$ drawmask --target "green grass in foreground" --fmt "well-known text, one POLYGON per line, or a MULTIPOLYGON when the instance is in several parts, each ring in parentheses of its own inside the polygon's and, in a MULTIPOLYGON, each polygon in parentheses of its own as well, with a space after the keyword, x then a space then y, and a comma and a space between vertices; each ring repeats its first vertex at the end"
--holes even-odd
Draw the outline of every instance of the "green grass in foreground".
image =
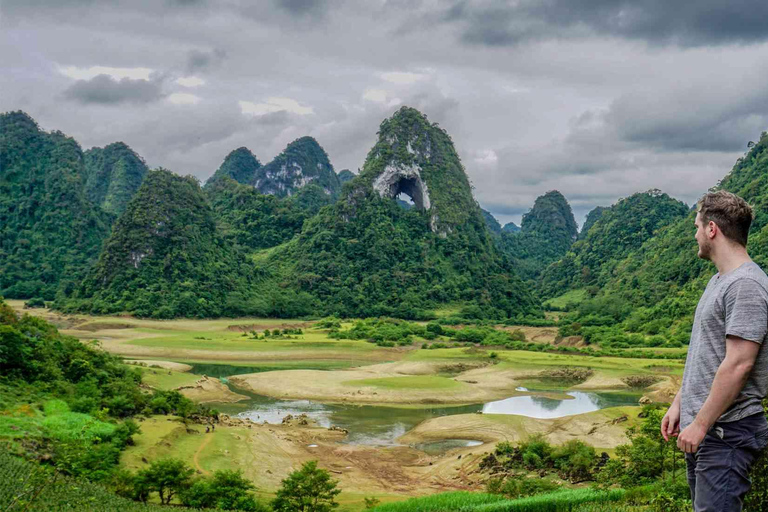
POLYGON ((615 503, 623 498, 625 491, 620 489, 605 491, 596 491, 592 489, 567 489, 550 493, 513 500, 509 500, 497 495, 481 493, 462 492, 444 493, 422 498, 415 498, 405 501, 387 504, 374 508, 375 512, 471 512, 568 512, 588 509, 578 509, 581 505, 591 503, 597 504, 606 503, 615 503))
POLYGON ((357 387, 364 386, 371 386, 389 389, 427 389, 431 390, 438 389, 457 389, 466 385, 449 378, 434 376, 404 376, 402 377, 392 377, 352 380, 344 382, 344 385, 357 387))
POLYGON ((136 511, 153 512, 194 510, 182 507, 168 507, 148 505, 118 497, 98 485, 53 474, 49 468, 14 457, 0 448, 0 504, 4 511, 12 512, 33 511, 49 512, 54 511, 77 511, 128 512, 136 511))

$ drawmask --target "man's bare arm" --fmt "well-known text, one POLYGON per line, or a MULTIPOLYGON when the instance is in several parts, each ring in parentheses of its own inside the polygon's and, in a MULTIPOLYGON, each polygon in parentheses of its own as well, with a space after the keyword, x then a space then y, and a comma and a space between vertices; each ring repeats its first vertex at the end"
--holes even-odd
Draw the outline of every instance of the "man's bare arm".
POLYGON ((712 427, 719 417, 728 409, 744 386, 752 370, 761 344, 733 336, 727 336, 726 341, 726 356, 717 371, 708 397, 694 421, 706 430, 712 427))

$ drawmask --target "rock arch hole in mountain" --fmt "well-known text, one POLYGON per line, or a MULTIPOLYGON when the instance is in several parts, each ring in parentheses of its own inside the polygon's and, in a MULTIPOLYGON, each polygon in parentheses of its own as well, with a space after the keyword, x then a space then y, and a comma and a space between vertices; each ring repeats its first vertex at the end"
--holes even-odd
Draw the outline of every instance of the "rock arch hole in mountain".
POLYGON ((394 166, 387 166, 374 182, 374 189, 378 192, 380 196, 393 199, 400 198, 404 195, 412 200, 414 207, 424 210, 428 210, 431 204, 426 184, 421 178, 418 166, 410 166, 406 167, 394 166))

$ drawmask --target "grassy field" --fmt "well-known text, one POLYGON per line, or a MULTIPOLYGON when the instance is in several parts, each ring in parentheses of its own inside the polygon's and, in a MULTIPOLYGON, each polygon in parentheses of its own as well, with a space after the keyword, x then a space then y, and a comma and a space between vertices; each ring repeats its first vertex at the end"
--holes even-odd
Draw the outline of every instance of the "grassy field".
POLYGON ((587 291, 584 289, 579 289, 575 290, 571 290, 557 297, 554 297, 544 302, 543 304, 545 308, 549 307, 550 308, 562 310, 566 309, 568 306, 578 304, 587 298, 587 291))

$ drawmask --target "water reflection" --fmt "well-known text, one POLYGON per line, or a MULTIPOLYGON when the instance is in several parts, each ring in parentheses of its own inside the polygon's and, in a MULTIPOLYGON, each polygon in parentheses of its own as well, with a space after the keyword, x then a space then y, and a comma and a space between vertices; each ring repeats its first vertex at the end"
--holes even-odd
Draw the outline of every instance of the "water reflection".
MULTIPOLYGON (((344 443, 383 446, 398 445, 396 439, 423 421, 432 418, 450 415, 482 412, 488 414, 514 414, 543 419, 554 418, 594 411, 608 407, 637 404, 638 395, 623 393, 590 393, 575 391, 557 394, 571 398, 559 399, 538 395, 518 396, 488 403, 454 407, 439 407, 412 409, 366 405, 328 404, 307 400, 280 400, 252 394, 236 388, 237 393, 249 395, 250 400, 234 404, 222 404, 215 406, 222 412, 261 423, 280 424, 288 414, 295 416, 305 414, 323 427, 337 426, 349 430, 349 435, 344 439, 344 443)), ((435 450, 454 448, 453 442, 462 443, 456 446, 467 446, 467 440, 452 440, 447 444, 437 444, 435 450)), ((517 391, 528 392, 524 387, 517 391)))
POLYGON ((560 399, 532 395, 512 397, 502 400, 486 403, 483 407, 482 412, 488 414, 513 414, 540 419, 550 419, 596 411, 603 408, 621 405, 636 405, 636 398, 623 394, 614 395, 574 391, 570 391, 565 394, 572 398, 560 399))

